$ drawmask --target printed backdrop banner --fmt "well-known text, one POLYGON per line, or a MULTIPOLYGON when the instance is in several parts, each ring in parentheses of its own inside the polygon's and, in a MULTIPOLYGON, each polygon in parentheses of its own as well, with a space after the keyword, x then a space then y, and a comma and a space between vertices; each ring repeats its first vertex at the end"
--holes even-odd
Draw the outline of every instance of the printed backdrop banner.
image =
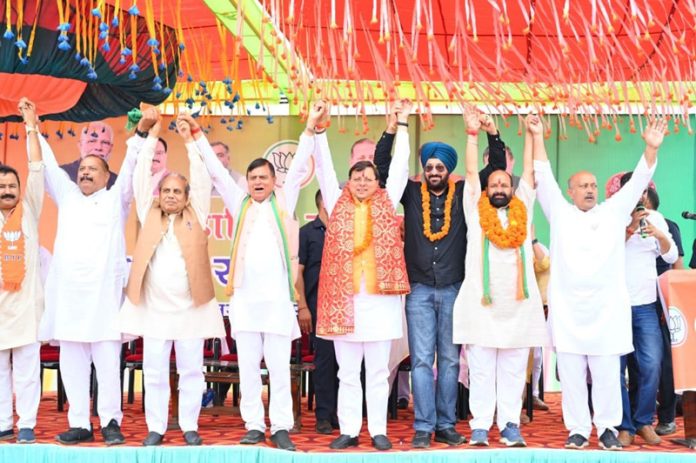
MULTIPOLYGON (((264 157, 273 164, 277 174, 277 183, 281 185, 292 162, 302 128, 299 123, 269 125, 265 119, 252 119, 241 130, 230 131, 215 123, 208 125, 209 132, 207 136, 210 142, 221 141, 230 148, 230 169, 244 174, 249 163, 255 158, 264 157)), ((229 298, 224 294, 230 262, 230 244, 233 232, 233 211, 228 211, 219 195, 211 198, 211 211, 208 218, 209 250, 216 294, 222 311, 226 313, 229 298)), ((45 133, 59 165, 68 165, 80 158, 81 142, 82 137, 92 138, 92 125, 88 132, 86 124, 66 124, 59 132, 45 133)), ((176 132, 162 129, 161 137, 168 143, 167 156, 157 169, 178 172, 188 177, 189 168, 185 145, 176 132)), ((113 130, 113 140, 107 161, 112 172, 118 175, 125 153, 126 141, 133 133, 125 131, 126 119, 122 117, 103 121, 113 130)), ((27 174, 25 139, 22 128, 18 125, 12 139, 5 144, 3 161, 18 169, 23 184, 27 174)), ((57 221, 57 210, 54 203, 46 196, 40 226, 40 241, 42 246, 52 253, 57 221)), ((300 195, 297 212, 300 219, 315 210, 314 199, 315 188, 300 195)), ((127 250, 132 253, 137 235, 138 227, 134 206, 132 206, 130 216, 126 226, 127 250)), ((307 186, 314 178, 314 166, 311 160, 310 167, 302 185, 307 186)), ((103 147, 108 146, 108 136, 103 140, 98 132, 93 138, 103 147)), ((162 128, 168 127, 172 119, 167 117, 162 124, 162 128)), ((201 121, 205 128, 207 122, 201 121)))
POLYGON ((688 390, 696 390, 696 369, 693 364, 696 357, 696 270, 671 270, 660 276, 659 284, 666 320, 668 320, 671 340, 675 388, 677 392, 688 390))

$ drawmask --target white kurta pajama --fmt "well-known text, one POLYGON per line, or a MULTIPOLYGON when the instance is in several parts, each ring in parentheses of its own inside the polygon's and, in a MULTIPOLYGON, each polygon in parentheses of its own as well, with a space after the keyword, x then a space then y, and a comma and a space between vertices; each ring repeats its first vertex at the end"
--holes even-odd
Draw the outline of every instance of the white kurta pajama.
MULTIPOLYGON (((490 429, 497 406, 497 425, 500 430, 504 430, 508 422, 518 426, 530 347, 548 345, 549 341, 543 310, 543 306, 534 275, 531 231, 535 193, 532 187, 523 178, 514 194, 527 208, 527 238, 523 244, 525 255, 524 263, 527 280, 528 298, 517 301, 517 249, 500 249, 491 242, 489 250, 491 306, 482 305, 483 289, 483 238, 478 207, 481 189, 478 179, 475 185, 466 182, 464 188, 463 206, 467 224, 466 275, 454 305, 453 318, 453 339, 456 344, 466 344, 469 364, 470 406, 474 418, 469 422, 472 429, 490 429)), ((502 226, 508 228, 507 208, 498 208, 497 214, 502 226)))
MULTIPOLYGON (((37 341, 38 328, 44 305, 43 292, 40 276, 38 227, 44 196, 44 168, 42 162, 29 162, 29 171, 24 189, 22 221, 21 225, 25 249, 24 258, 25 274, 19 291, 7 291, 0 288, 0 432, 13 429, 13 383, 16 397, 17 425, 19 429, 35 427, 41 391, 40 378, 40 345, 37 341)), ((4 227, 6 220, 4 215, 0 213, 0 230, 4 227)), ((2 274, 0 262, 0 280, 2 274)))
MULTIPOLYGON (((145 410, 148 430, 163 435, 167 428, 170 391, 169 377, 171 347, 175 348, 179 395, 179 425, 183 432, 197 431, 200 411, 201 396, 205 388, 203 370, 203 344, 205 339, 226 336, 221 313, 216 298, 203 305, 196 307, 193 300, 184 258, 174 231, 175 214, 169 216, 169 225, 150 260, 143 282, 141 302, 136 306, 126 297, 120 314, 121 332, 143 337, 143 369, 145 388, 145 410)), ((189 199, 201 227, 205 227, 210 205, 211 182, 196 144, 192 142, 186 144, 190 167, 189 182, 190 186, 189 199)), ((143 146, 134 174, 134 190, 138 219, 141 224, 145 223, 154 199, 151 186, 151 166, 157 139, 150 136, 143 146)))
MULTIPOLYGON (((387 407, 390 386, 389 381, 389 363, 392 340, 401 338, 403 334, 403 304, 401 295, 390 295, 368 294, 363 274, 360 291, 353 298, 354 329, 352 333, 322 337, 333 341, 338 365, 339 388, 337 406, 337 413, 341 433, 353 437, 358 435, 362 426, 362 385, 360 379, 361 365, 364 358, 366 375, 365 394, 367 405, 368 429, 371 436, 386 435, 387 407)), ((314 151, 317 177, 322 193, 324 204, 330 216, 341 194, 326 135, 316 135, 316 147, 314 151)), ((396 211, 408 180, 408 161, 410 153, 408 133, 405 129, 398 129, 395 141, 395 152, 386 186, 388 196, 396 211)))
MULTIPOLYGON (((288 431, 294 426, 293 403, 290 386, 290 353, 292 340, 300 337, 300 330, 290 292, 288 277, 284 254, 273 231, 277 226, 269 199, 259 203, 251 199, 244 226, 249 233, 242 263, 243 280, 241 287, 236 288, 230 301, 229 314, 231 333, 236 342, 240 377, 240 412, 247 430, 265 431, 266 427, 264 413, 260 364, 263 357, 270 377, 270 394, 269 415, 272 433, 282 430, 288 431)), ((221 163, 205 138, 201 137, 197 143, 215 188, 237 223, 242 203, 247 194, 235 181, 221 163)), ((302 181, 306 173, 306 165, 312 149, 311 139, 301 138, 296 153, 282 189, 285 203, 280 205, 292 218, 295 209, 302 181)))
POLYGON ((144 140, 136 135, 127 141, 127 150, 118 178, 110 190, 104 188, 88 196, 84 195, 79 188, 58 165, 49 144, 39 135, 45 166, 45 180, 47 191, 58 207, 58 221, 52 261, 45 287, 46 306, 39 330, 39 339, 43 341, 59 340, 61 350, 60 368, 69 404, 68 419, 70 427, 90 429, 89 383, 92 361, 95 365, 99 387, 98 411, 102 428, 114 419, 120 424, 122 418, 120 376, 121 333, 118 327, 118 316, 128 272, 125 250, 124 226, 130 210, 130 203, 133 196, 132 177, 137 154, 144 140))
POLYGON ((587 404, 586 371, 588 366, 592 377, 593 420, 599 436, 608 428, 615 432, 614 427, 620 424, 622 416, 621 394, 619 381, 620 355, 632 352, 631 310, 625 275, 625 227, 631 222, 630 214, 653 175, 656 164, 650 169, 642 156, 630 181, 609 199, 586 212, 567 202, 553 176, 549 162, 534 161, 538 200, 550 224, 551 237, 550 252, 552 263, 548 291, 549 321, 553 342, 558 355, 558 368, 563 390, 562 403, 565 424, 571 434, 580 434, 588 439, 592 424, 587 404))

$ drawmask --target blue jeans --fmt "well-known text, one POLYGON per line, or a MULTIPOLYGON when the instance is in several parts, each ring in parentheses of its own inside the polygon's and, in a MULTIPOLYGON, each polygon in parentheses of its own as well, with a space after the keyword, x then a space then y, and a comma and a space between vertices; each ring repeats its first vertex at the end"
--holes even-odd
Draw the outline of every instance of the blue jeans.
POLYGON ((647 425, 652 425, 656 409, 656 397, 660 374, 663 350, 663 344, 662 333, 656 311, 656 303, 632 306, 632 323, 634 352, 621 357, 621 370, 623 417, 620 429, 635 435, 636 430, 647 425), (625 379, 625 372, 628 365, 630 374, 628 388, 625 379))
POLYGON ((411 285, 411 292, 406 299, 406 313, 410 354, 414 409, 415 413, 414 430, 430 432, 454 427, 456 420, 456 409, 459 369, 459 346, 453 343, 452 330, 452 321, 453 305, 461 285, 461 282, 439 288, 423 284, 415 283, 411 285), (437 351, 437 387, 434 382, 433 365, 437 351))

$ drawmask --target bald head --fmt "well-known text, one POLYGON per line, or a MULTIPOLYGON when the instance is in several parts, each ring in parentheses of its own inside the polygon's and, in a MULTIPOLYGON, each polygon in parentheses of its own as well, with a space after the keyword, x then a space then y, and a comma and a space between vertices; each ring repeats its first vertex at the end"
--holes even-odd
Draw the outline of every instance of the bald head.
POLYGON ((78 145, 81 158, 91 155, 97 156, 108 162, 113 148, 113 129, 107 124, 100 121, 90 123, 82 129, 78 145))
POLYGON ((597 203, 598 190, 596 178, 593 174, 587 171, 579 171, 571 176, 568 181, 568 188, 567 192, 575 206, 582 211, 587 211, 593 208, 597 203))

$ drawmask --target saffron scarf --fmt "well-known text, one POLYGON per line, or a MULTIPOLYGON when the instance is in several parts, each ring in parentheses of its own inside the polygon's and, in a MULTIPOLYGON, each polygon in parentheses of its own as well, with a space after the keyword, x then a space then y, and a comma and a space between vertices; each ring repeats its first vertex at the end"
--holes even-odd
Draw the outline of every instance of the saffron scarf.
POLYGON ((2 278, 2 289, 12 292, 20 291, 26 270, 25 261, 25 239, 22 229, 23 205, 21 200, 12 212, 11 211, 4 225, 0 234, 0 255, 2 270, 1 274, 2 278))

